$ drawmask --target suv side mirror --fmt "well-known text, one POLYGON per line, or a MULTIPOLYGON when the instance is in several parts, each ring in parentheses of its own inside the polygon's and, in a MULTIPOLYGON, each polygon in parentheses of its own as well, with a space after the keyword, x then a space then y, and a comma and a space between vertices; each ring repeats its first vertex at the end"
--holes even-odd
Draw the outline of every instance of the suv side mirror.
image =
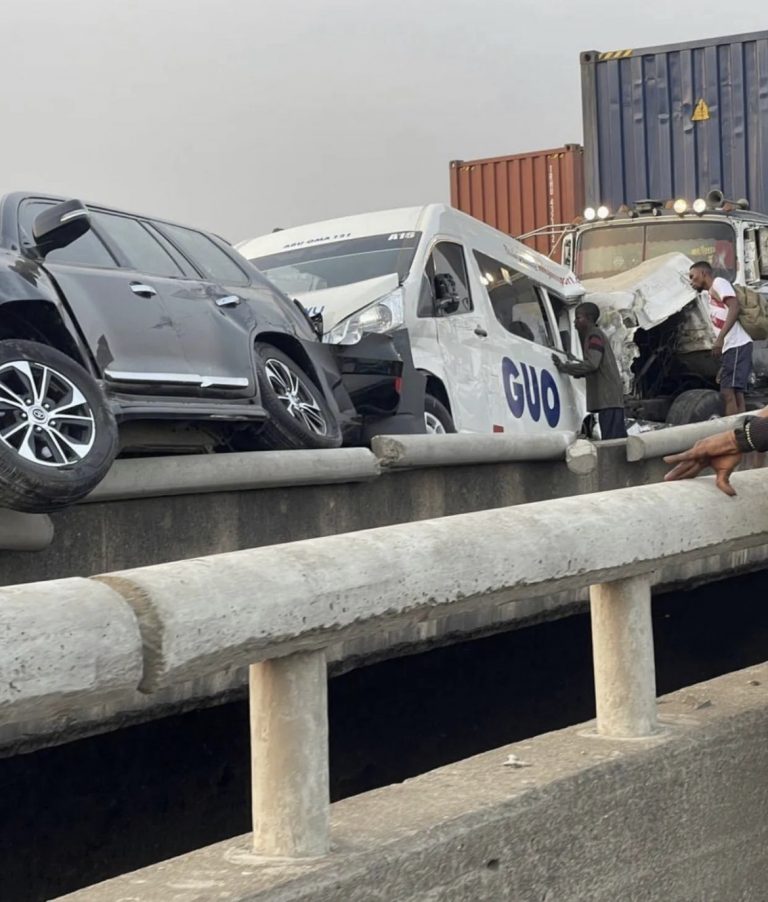
POLYGON ((79 200, 70 200, 50 207, 41 212, 34 220, 32 227, 32 236, 38 251, 44 256, 53 250, 65 247, 71 244, 90 229, 90 222, 89 211, 79 200))
POLYGON ((454 277, 447 273, 435 274, 434 280, 435 294, 437 312, 442 315, 448 315, 456 312, 459 308, 460 302, 454 277))

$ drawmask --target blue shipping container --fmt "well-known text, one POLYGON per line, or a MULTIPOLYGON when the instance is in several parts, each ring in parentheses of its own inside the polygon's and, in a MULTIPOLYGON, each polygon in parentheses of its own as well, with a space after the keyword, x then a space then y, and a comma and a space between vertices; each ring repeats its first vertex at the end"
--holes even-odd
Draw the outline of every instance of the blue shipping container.
POLYGON ((590 51, 581 54, 585 163, 585 191, 587 204, 606 204, 612 208, 646 198, 667 199, 683 197, 691 201, 718 187, 728 199, 748 198, 752 210, 768 212, 768 31, 645 49, 604 52, 590 51))

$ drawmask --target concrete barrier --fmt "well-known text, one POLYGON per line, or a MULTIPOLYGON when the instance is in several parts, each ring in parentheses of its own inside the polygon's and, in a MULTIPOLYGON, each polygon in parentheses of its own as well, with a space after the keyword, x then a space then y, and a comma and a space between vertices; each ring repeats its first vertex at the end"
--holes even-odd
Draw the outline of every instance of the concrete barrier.
MULTIPOLYGON (((717 493, 710 479, 643 487, 446 518, 103 575, 95 579, 120 594, 134 610, 143 643, 142 691, 149 692, 246 664, 251 665, 252 775, 256 852, 273 857, 317 855, 329 848, 327 808, 328 788, 326 726, 324 685, 325 653, 331 643, 405 622, 591 585, 597 732, 615 738, 642 738, 657 733, 650 588, 663 566, 762 545, 768 537, 768 481, 762 471, 738 475, 736 499, 717 493)), ((35 588, 21 587, 3 594, 12 626, 18 596, 35 588)), ((76 642, 60 666, 77 669, 84 650, 76 642)), ((68 609, 82 619, 91 615, 82 602, 68 609)), ((71 587, 54 583, 47 586, 53 599, 71 587)), ((50 684, 45 695, 58 698, 57 684, 50 684)), ((40 710, 52 702, 37 691, 40 710)), ((21 636, 36 632, 22 620, 21 636)))
POLYGON ((316 861, 265 862, 253 854, 250 835, 233 839, 65 896, 60 902, 92 902, 224 899, 234 902, 370 902, 377 900, 448 902, 608 902, 628 900, 763 900, 768 877, 766 809, 768 805, 768 666, 760 665, 661 697, 658 708, 665 731, 652 739, 624 742, 596 738, 592 722, 503 747, 391 786, 332 804, 332 854, 316 861))
POLYGON ((0 550, 25 552, 40 551, 46 548, 52 543, 54 536, 54 528, 50 517, 44 514, 34 514, 0 508, 0 550))
POLYGON ((704 422, 666 428, 630 436, 627 440, 627 460, 631 462, 660 457, 684 451, 701 439, 735 428, 740 425, 745 415, 741 414, 735 416, 712 419, 704 422))
POLYGON ((436 616, 649 573, 671 563, 768 542, 768 480, 761 471, 740 474, 735 483, 740 495, 733 500, 715 491, 711 479, 642 487, 426 521, 114 573, 99 578, 135 607, 147 653, 142 688, 149 691, 227 668, 299 651, 325 649, 329 644, 403 621, 436 616))
POLYGON ((576 436, 559 433, 535 435, 494 434, 487 435, 465 434, 387 436, 374 437, 371 444, 373 452, 380 459, 382 466, 389 468, 403 468, 445 466, 515 461, 538 461, 563 460, 567 448, 574 440, 576 436))
POLYGON ((588 475, 595 471, 598 465, 598 450, 595 444, 590 441, 579 439, 569 446, 566 450, 565 458, 567 467, 573 473, 579 475, 588 475))
MULTIPOLYGON (((82 504, 53 515, 57 538, 51 546, 35 554, 5 552, 0 582, 7 584, 123 570, 179 559, 276 544, 394 524, 659 481, 668 468, 656 459, 628 466, 623 442, 602 442, 591 447, 597 451, 598 466, 588 475, 576 476, 561 462, 493 463, 460 466, 386 470, 381 478, 364 482, 191 493, 82 504)), ((330 670, 335 674, 382 659, 566 615, 586 608, 586 589, 573 589, 505 603, 503 598, 483 606, 454 610, 433 619, 406 618, 402 622, 335 642, 327 651, 330 670)), ((239 667, 174 684, 149 695, 136 691, 103 704, 72 708, 54 720, 43 717, 0 723, 0 757, 81 737, 245 695, 248 668, 239 667)), ((768 545, 743 551, 726 552, 693 562, 671 564, 659 572, 663 586, 725 578, 757 568, 768 559, 768 545)), ((155 460, 132 461, 150 472, 155 460)))
POLYGON ((147 459, 129 459, 117 461, 103 482, 85 498, 83 503, 196 493, 205 493, 287 486, 319 485, 342 482, 351 483, 375 479, 380 475, 380 467, 375 456, 362 447, 323 450, 270 451, 203 455, 186 455, 147 459))
POLYGON ((108 587, 95 581, 75 578, 3 589, 0 598, 0 718, 6 724, 33 713, 36 717, 49 718, 74 707, 86 707, 136 689, 142 676, 143 658, 138 624, 131 609, 108 587))
MULTIPOLYGON (((593 446, 598 452, 596 468, 586 475, 575 474, 561 461, 516 462, 385 470, 380 478, 364 481, 254 488, 232 487, 212 491, 190 492, 191 481, 164 495, 145 494, 109 500, 104 496, 51 515, 57 537, 49 547, 32 555, 19 552, 4 553, 0 584, 7 585, 120 570, 169 561, 437 517, 660 481, 668 468, 658 458, 628 465, 624 443, 602 442, 593 446)), ((125 461, 135 466, 136 485, 153 484, 155 465, 167 466, 161 458, 125 461)), ((226 455, 212 455, 203 465, 209 466, 226 455)))

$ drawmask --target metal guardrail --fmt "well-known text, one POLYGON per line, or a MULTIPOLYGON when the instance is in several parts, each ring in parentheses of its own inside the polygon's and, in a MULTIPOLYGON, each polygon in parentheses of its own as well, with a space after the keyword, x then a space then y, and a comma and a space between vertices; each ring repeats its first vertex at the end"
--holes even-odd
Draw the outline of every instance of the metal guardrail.
POLYGON ((718 494, 710 479, 639 487, 417 522, 129 570, 88 579, 61 580, 0 589, 0 717, 11 721, 27 715, 50 716, 140 688, 144 693, 244 664, 250 665, 254 845, 260 855, 291 858, 324 855, 329 849, 329 811, 326 649, 336 641, 413 621, 590 585, 598 735, 628 738, 648 736, 656 730, 655 681, 650 599, 659 566, 752 547, 768 542, 768 477, 759 471, 736 475, 737 499, 718 494))

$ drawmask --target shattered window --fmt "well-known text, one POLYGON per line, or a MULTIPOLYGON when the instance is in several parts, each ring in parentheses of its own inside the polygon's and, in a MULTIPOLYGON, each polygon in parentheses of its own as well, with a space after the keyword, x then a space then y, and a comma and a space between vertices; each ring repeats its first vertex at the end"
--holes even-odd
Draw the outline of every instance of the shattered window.
POLYGON ((550 347, 556 347, 541 296, 536 285, 531 279, 508 266, 476 250, 474 254, 480 271, 480 277, 490 300, 496 318, 507 331, 522 338, 550 347))

